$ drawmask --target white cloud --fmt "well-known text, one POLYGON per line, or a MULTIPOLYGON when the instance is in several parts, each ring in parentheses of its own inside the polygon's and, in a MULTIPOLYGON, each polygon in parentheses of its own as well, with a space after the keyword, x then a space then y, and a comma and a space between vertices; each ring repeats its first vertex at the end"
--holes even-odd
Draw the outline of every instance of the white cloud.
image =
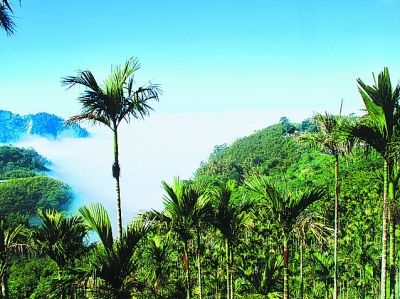
MULTIPOLYGON (((139 211, 153 208, 162 209, 162 194, 161 181, 165 180, 170 183, 174 176, 189 178, 197 168, 202 160, 206 160, 216 144, 230 143, 237 139, 278 121, 281 116, 286 116, 293 121, 299 121, 311 115, 312 111, 296 110, 242 111, 203 113, 169 114, 155 113, 143 121, 135 121, 128 125, 123 125, 120 129, 119 141, 120 145, 121 183, 123 218, 125 223, 139 211)), ((96 126, 88 128, 92 134, 90 138, 78 139, 65 138, 57 141, 52 141, 42 138, 28 138, 15 144, 19 146, 32 147, 53 162, 51 175, 66 182, 74 188, 78 198, 74 204, 73 209, 85 204, 93 202, 102 202, 109 211, 112 219, 116 219, 115 184, 111 174, 111 167, 113 160, 113 144, 111 131, 104 127, 96 126)))

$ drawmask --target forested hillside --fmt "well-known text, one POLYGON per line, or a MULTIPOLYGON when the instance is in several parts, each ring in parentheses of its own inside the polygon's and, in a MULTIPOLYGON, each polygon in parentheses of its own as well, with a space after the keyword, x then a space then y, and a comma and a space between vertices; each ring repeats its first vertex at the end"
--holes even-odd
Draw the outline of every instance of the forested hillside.
POLYGON ((44 174, 48 170, 45 163, 49 163, 45 158, 32 149, 27 149, 10 146, 0 146, 0 217, 6 220, 8 224, 28 223, 31 218, 37 216, 37 209, 60 209, 71 201, 72 197, 72 191, 69 186, 59 181, 52 179, 44 174))
MULTIPOLYGON (((292 263, 289 270, 291 274, 291 293, 294 298, 301 297, 300 285, 302 274, 304 283, 304 296, 311 298, 322 298, 332 293, 333 280, 333 233, 328 231, 334 228, 334 195, 335 189, 334 156, 330 153, 306 146, 301 140, 301 136, 307 132, 300 124, 289 124, 292 132, 288 133, 287 118, 284 122, 271 126, 239 140, 230 145, 216 146, 214 151, 195 173, 194 180, 199 181, 223 182, 232 178, 241 184, 255 176, 266 176, 273 184, 281 186, 282 192, 296 193, 303 192, 308 188, 319 186, 327 191, 328 197, 310 207, 306 213, 315 220, 314 226, 304 222, 300 224, 291 243, 292 253, 292 263), (328 230, 324 238, 320 234, 318 224, 323 225, 328 230), (302 262, 304 268, 300 270, 302 262)), ((343 156, 340 171, 341 179, 340 192, 340 234, 338 260, 338 266, 340 289, 350 298, 377 298, 379 291, 380 253, 381 227, 381 202, 383 186, 382 159, 377 153, 360 148, 354 148, 350 154, 343 156)), ((279 231, 270 228, 275 224, 264 210, 255 210, 251 235, 239 240, 241 256, 240 283, 255 292, 257 288, 261 288, 264 283, 264 293, 273 280, 271 258, 276 262, 281 254, 280 241, 282 237, 279 231), (265 267, 264 272, 260 272, 260 267, 265 267), (257 260, 262 264, 254 264, 257 260)))
POLYGON ((27 177, 35 176, 37 172, 39 172, 47 170, 46 166, 45 166, 48 161, 42 156, 38 154, 35 150, 31 149, 20 148, 12 146, 0 146, 0 179, 27 177))

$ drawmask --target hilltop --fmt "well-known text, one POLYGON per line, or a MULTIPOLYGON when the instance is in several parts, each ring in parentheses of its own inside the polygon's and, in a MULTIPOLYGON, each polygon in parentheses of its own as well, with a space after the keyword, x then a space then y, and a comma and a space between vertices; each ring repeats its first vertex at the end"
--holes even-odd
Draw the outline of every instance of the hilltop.
POLYGON ((71 137, 75 138, 86 137, 90 134, 83 128, 78 125, 65 126, 63 119, 55 115, 43 112, 34 114, 24 115, 15 114, 9 111, 0 110, 0 143, 4 143, 13 142, 25 137, 34 135, 48 138, 49 139, 57 139, 63 137, 71 137))

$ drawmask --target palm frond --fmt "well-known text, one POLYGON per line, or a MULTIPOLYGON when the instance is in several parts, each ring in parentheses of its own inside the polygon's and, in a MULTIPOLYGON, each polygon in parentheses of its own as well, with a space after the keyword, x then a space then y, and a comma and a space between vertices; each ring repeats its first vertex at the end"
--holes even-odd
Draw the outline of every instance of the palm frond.
POLYGON ((65 121, 65 125, 68 126, 85 122, 92 122, 94 125, 97 121, 111 128, 111 124, 109 119, 101 115, 97 115, 93 113, 86 113, 88 114, 84 114, 76 115, 71 117, 65 121))
POLYGON ((86 222, 91 229, 96 232, 102 242, 102 243, 107 250, 111 250, 113 245, 113 237, 111 223, 107 212, 105 208, 99 203, 95 203, 88 206, 80 207, 79 212, 86 222))
POLYGON ((326 196, 326 194, 325 190, 318 188, 313 188, 315 189, 306 190, 304 193, 297 197, 291 197, 289 206, 290 210, 290 218, 292 219, 296 219, 300 214, 303 211, 309 206, 315 202, 319 200, 320 200, 326 196))
POLYGON ((5 31, 7 35, 10 35, 14 33, 15 29, 15 24, 9 12, 13 13, 12 12, 11 7, 7 1, 3 1, 1 5, 0 3, 0 27, 2 27, 5 31))
POLYGON ((356 126, 351 126, 346 129, 351 135, 361 140, 373 148, 379 153, 384 156, 387 148, 387 141, 386 139, 377 128, 367 122, 363 122, 355 125, 356 126))

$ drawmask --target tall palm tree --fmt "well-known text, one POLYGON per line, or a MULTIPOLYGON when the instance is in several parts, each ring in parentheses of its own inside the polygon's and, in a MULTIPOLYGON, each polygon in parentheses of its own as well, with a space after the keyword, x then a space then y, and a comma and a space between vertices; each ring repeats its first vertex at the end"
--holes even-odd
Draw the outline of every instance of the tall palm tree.
POLYGON ((294 194, 289 193, 287 190, 282 190, 273 184, 265 177, 254 177, 244 182, 246 185, 253 193, 258 202, 263 203, 270 211, 271 215, 279 226, 282 234, 283 255, 284 265, 284 299, 289 299, 289 283, 288 279, 289 261, 289 243, 291 235, 299 218, 305 209, 315 202, 321 199, 325 196, 325 192, 323 190, 316 188, 307 190, 302 193, 294 194))
POLYGON ((0 285, 1 283, 0 298, 3 299, 8 299, 9 297, 8 281, 9 275, 9 270, 12 262, 11 257, 17 252, 23 252, 26 248, 27 245, 20 240, 21 236, 24 235, 24 228, 21 224, 13 228, 7 227, 2 219, 0 219, 0 285))
MULTIPOLYGON (((400 90, 400 85, 398 84, 393 88, 391 82, 388 68, 385 67, 383 71, 379 74, 377 80, 374 75, 374 85, 370 86, 365 84, 361 79, 357 79, 358 88, 363 100, 367 113, 363 118, 361 122, 348 129, 350 134, 358 138, 376 150, 384 158, 384 175, 382 221, 382 245, 381 268, 381 283, 380 287, 381 299, 386 299, 387 236, 388 204, 394 201, 394 188, 399 178, 399 174, 394 171, 398 169, 394 167, 396 162, 398 153, 396 144, 399 142, 400 130, 399 118, 400 108, 399 104, 400 90)), ((394 281, 395 269, 393 260, 390 266, 390 291, 391 297, 394 297, 394 281)), ((394 247, 392 249, 394 253, 394 247)))
POLYGON ((62 84, 70 88, 76 85, 86 88, 77 99, 82 105, 82 110, 81 114, 73 116, 66 121, 66 124, 80 123, 85 121, 104 124, 112 130, 114 143, 114 162, 112 166, 112 174, 116 181, 116 189, 118 220, 118 233, 120 238, 122 235, 122 218, 121 211, 120 178, 119 149, 118 144, 118 127, 123 121, 129 122, 131 118, 142 119, 149 114, 152 108, 149 104, 150 99, 158 101, 160 92, 159 85, 150 84, 134 89, 134 77, 136 73, 140 68, 139 60, 132 57, 126 61, 124 65, 114 67, 102 86, 99 85, 91 71, 87 70, 78 72, 76 76, 70 76, 62 78, 62 84))
POLYGON ((341 184, 340 177, 340 168, 339 157, 342 155, 348 154, 351 150, 354 143, 354 139, 353 137, 343 133, 344 126, 348 126, 350 119, 347 117, 334 115, 327 113, 323 114, 316 114, 313 118, 316 123, 319 130, 314 133, 308 133, 301 135, 299 139, 303 142, 308 145, 319 147, 323 152, 333 156, 334 160, 335 187, 334 216, 334 257, 333 282, 334 286, 333 291, 333 299, 337 299, 338 293, 337 278, 338 280, 337 265, 338 244, 339 224, 339 200, 341 184))
POLYGON ((161 221, 167 224, 169 230, 177 235, 183 244, 183 261, 185 277, 186 298, 190 299, 192 295, 190 269, 189 242, 193 237, 193 231, 195 231, 197 239, 198 279, 200 294, 201 296, 201 270, 199 249, 200 245, 200 225, 210 213, 210 205, 208 199, 203 195, 203 191, 195 187, 188 182, 183 181, 178 178, 174 178, 172 185, 168 185, 165 181, 161 182, 166 193, 163 197, 165 210, 161 213, 153 211, 153 215, 161 221))
POLYGON ((120 238, 114 240, 110 220, 107 212, 103 206, 99 204, 93 204, 79 209, 80 214, 85 220, 90 229, 95 232, 101 243, 94 247, 87 261, 77 277, 84 280, 89 278, 96 282, 93 285, 97 293, 105 298, 131 298, 133 290, 142 288, 135 277, 137 269, 133 256, 140 240, 146 235, 149 230, 151 223, 145 219, 139 218, 130 223, 120 238))
POLYGON ((215 211, 213 223, 213 226, 220 231, 225 242, 226 270, 226 277, 227 299, 234 299, 234 279, 233 275, 234 257, 234 247, 243 229, 251 225, 251 220, 248 211, 252 206, 250 202, 242 200, 241 201, 235 200, 235 196, 234 193, 237 187, 235 181, 231 180, 223 184, 209 190, 209 195, 215 204, 215 211))
POLYGON ((0 25, 6 33, 8 35, 10 35, 14 33, 15 28, 15 24, 13 19, 11 15, 14 14, 13 10, 8 0, 0 0, 0 25))

